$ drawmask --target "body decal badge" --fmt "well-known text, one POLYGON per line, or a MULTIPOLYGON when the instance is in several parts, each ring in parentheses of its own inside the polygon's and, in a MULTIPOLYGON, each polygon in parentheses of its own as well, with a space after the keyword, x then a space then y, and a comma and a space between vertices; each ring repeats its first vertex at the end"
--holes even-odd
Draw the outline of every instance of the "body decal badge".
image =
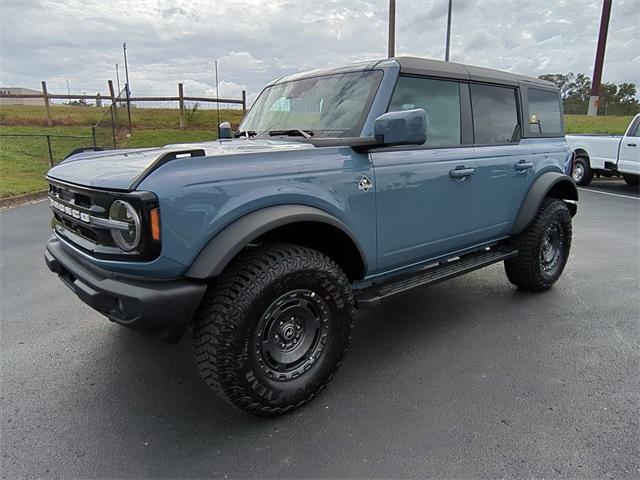
POLYGON ((368 192, 373 186, 373 184, 371 180, 365 175, 364 174, 360 181, 358 186, 359 190, 363 190, 361 191, 368 192))

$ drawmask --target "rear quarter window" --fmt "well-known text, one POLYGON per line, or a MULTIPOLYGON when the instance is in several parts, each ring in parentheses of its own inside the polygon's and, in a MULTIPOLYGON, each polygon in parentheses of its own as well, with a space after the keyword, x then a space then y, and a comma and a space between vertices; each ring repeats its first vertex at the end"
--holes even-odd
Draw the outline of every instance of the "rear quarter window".
POLYGON ((533 88, 528 88, 529 133, 534 134, 559 134, 562 130, 562 112, 560 104, 560 100, 557 92, 537 89, 533 88))

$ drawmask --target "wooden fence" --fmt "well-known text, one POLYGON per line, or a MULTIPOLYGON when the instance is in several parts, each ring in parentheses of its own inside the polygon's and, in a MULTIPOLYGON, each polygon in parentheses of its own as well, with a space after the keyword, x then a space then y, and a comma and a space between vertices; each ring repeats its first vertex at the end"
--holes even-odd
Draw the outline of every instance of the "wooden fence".
MULTIPOLYGON (((180 115, 180 128, 183 129, 185 125, 185 102, 188 101, 206 103, 215 103, 234 104, 241 105, 243 112, 246 112, 246 91, 242 90, 242 95, 240 99, 189 96, 185 96, 182 82, 178 84, 178 96, 131 96, 127 94, 123 97, 117 96, 111 79, 108 82, 109 96, 105 97, 100 95, 85 95, 53 94, 48 92, 46 81, 42 81, 42 93, 32 94, 11 94, 0 92, 0 99, 5 98, 12 98, 21 99, 36 98, 43 99, 46 110, 47 118, 47 124, 53 127, 53 120, 50 109, 51 100, 94 100, 98 102, 106 100, 110 101, 113 108, 115 108, 117 103, 126 104, 129 114, 129 125, 131 124, 130 115, 131 102, 142 102, 149 101, 154 102, 177 101, 179 105, 180 115)), ((125 93, 129 92, 125 84, 125 93)))

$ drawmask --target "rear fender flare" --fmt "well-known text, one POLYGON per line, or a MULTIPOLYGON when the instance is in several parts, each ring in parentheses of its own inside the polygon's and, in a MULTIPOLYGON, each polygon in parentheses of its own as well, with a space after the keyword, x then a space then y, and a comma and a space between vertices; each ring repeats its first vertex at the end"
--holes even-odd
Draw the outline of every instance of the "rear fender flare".
MULTIPOLYGON (((557 172, 546 172, 539 176, 534 182, 527 194, 521 206, 513 228, 510 234, 516 234, 522 231, 535 217, 544 199, 553 191, 553 196, 565 200, 578 201, 578 192, 575 183, 571 177, 557 172)), ((572 215, 575 215, 577 207, 573 204, 568 204, 572 215)))

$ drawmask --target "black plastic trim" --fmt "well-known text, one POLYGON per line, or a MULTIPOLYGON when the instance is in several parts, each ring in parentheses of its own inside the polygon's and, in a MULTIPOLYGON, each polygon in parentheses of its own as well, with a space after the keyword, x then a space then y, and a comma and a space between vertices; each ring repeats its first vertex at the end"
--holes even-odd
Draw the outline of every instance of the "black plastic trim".
POLYGON ((189 325, 196 310, 206 290, 206 283, 186 279, 158 280, 135 278, 102 269, 81 260, 65 246, 61 240, 53 235, 47 244, 45 255, 46 264, 51 271, 59 275, 60 279, 85 303, 113 321, 146 333, 165 333, 172 339, 177 339, 189 325))
POLYGON ((146 177, 165 164, 169 162, 177 159, 197 157, 204 157, 206 154, 204 149, 186 149, 184 150, 177 150, 168 152, 160 156, 155 160, 134 179, 130 187, 130 190, 135 190, 146 177))
POLYGON ((375 305, 384 299, 412 289, 441 282, 513 257, 519 253, 516 249, 503 249, 496 247, 471 253, 455 258, 450 261, 443 261, 429 267, 407 274, 395 276, 387 280, 362 289, 358 289, 354 291, 358 307, 363 308, 375 305))
MULTIPOLYGON (((552 188, 561 183, 565 183, 569 190, 569 194, 564 196, 564 200, 578 201, 578 192, 575 183, 571 177, 558 172, 546 172, 539 176, 534 182, 527 194, 521 206, 513 228, 510 234, 516 234, 522 231, 535 217, 544 199, 552 188)), ((574 207, 572 214, 575 214, 576 210, 574 207)))
POLYGON ((367 265, 366 257, 355 236, 345 224, 325 211, 312 207, 301 205, 279 205, 255 211, 237 220, 226 227, 211 240, 200 252, 184 277, 199 279, 206 279, 219 275, 230 261, 245 247, 261 235, 275 228, 297 222, 316 222, 328 224, 339 229, 349 237, 359 252, 366 273, 367 265))

